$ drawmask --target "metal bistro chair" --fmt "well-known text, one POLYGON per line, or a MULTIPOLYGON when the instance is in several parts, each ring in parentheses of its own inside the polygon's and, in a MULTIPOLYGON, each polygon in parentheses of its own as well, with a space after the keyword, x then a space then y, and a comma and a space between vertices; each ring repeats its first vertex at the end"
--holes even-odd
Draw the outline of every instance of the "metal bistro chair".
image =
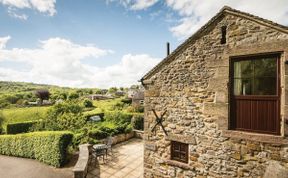
POLYGON ((111 154, 113 154, 112 150, 113 138, 110 136, 106 138, 106 150, 107 148, 106 153, 106 157, 108 153, 107 153, 110 149, 111 154))

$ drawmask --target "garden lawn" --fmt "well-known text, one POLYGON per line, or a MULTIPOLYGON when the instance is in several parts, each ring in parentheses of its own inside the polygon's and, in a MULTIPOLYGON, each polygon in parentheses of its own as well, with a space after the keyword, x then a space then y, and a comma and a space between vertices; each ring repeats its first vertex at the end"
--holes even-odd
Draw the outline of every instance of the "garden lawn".
POLYGON ((0 114, 2 112, 3 115, 5 119, 4 122, 4 126, 5 126, 9 123, 14 123, 18 122, 29 121, 38 120, 45 117, 48 109, 51 107, 49 106, 43 106, 41 107, 36 107, 18 108, 12 108, 0 110, 0 114))

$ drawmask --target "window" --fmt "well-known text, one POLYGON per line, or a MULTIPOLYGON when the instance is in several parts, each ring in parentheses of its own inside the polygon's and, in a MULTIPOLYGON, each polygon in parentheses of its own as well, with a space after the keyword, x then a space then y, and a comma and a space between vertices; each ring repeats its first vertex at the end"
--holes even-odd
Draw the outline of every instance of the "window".
POLYGON ((280 135, 280 92, 279 94, 280 86, 280 81, 279 74, 280 76, 279 63, 279 55, 272 55, 265 55, 253 56, 234 58, 231 59, 230 72, 230 81, 231 85, 230 92, 230 111, 229 128, 235 130, 247 131, 252 132, 274 134, 280 135))
POLYGON ((277 95, 277 86, 276 88, 277 82, 277 58, 273 57, 268 58, 248 59, 235 61, 233 65, 233 70, 234 72, 233 77, 234 85, 234 90, 233 94, 236 95, 277 95))
POLYGON ((227 26, 222 26, 221 29, 221 44, 226 44, 226 36, 227 26))
POLYGON ((188 144, 178 142, 174 141, 171 141, 171 159, 174 160, 179 161, 184 163, 188 163, 188 144))

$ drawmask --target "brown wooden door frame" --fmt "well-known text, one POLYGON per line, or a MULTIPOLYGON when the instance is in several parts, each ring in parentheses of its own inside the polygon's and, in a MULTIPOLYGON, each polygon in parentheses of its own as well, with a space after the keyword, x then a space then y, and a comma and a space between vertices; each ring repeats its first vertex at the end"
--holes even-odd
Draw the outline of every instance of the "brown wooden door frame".
POLYGON ((231 130, 237 130, 253 132, 262 133, 275 134, 280 135, 280 113, 281 95, 280 78, 281 80, 280 69, 281 68, 280 61, 281 53, 277 52, 278 53, 260 54, 249 55, 237 56, 231 56, 229 59, 229 73, 228 94, 229 101, 228 110, 228 116, 229 114, 228 123, 228 129, 231 130), (237 61, 248 59, 252 60, 257 58, 261 58, 262 57, 276 57, 277 61, 277 69, 276 84, 277 86, 276 91, 276 95, 252 95, 238 96, 234 96, 234 83, 233 79, 234 73, 234 62, 237 61), (276 105, 276 114, 275 118, 276 126, 276 130, 275 132, 263 131, 257 131, 246 129, 240 129, 236 128, 236 120, 235 111, 233 111, 237 97, 239 99, 243 98, 251 101, 256 99, 269 100, 273 100, 277 102, 276 105))

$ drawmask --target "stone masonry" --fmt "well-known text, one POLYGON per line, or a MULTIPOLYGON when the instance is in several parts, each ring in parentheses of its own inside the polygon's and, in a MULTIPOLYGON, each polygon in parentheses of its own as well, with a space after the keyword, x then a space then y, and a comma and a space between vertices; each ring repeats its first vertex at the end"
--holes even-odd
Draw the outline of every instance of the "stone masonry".
POLYGON ((150 178, 157 177, 199 177, 265 177, 265 171, 270 164, 276 164, 284 170, 288 170, 288 128, 284 118, 288 116, 288 88, 288 66, 284 64, 288 57, 288 29, 272 22, 229 8, 225 7, 199 31, 182 45, 142 79, 145 89, 145 131, 144 138, 145 142, 144 157, 144 177, 150 178), (233 56, 264 53, 281 52, 281 136, 235 131, 228 129, 228 104, 229 58, 233 56), (189 144, 189 160, 188 164, 175 161, 170 159, 170 141, 177 141, 189 144), (155 123, 155 117, 151 109, 155 109, 158 115, 167 110, 163 124, 168 133, 167 137, 161 128, 157 127, 156 132, 151 132, 151 128, 155 123), (220 44, 222 26, 227 26, 227 44, 220 44))

